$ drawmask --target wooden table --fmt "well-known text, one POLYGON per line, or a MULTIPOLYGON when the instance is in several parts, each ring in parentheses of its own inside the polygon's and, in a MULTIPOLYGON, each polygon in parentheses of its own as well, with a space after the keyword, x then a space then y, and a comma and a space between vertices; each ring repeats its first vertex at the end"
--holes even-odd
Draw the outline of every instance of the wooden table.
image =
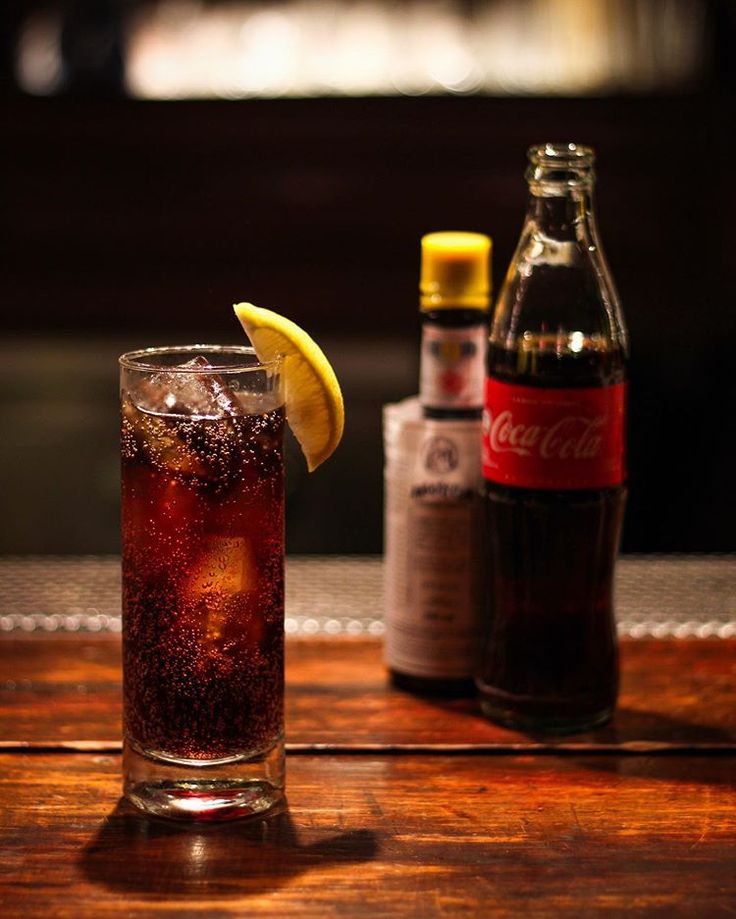
POLYGON ((24 635, 14 631, 0 639, 0 916, 210 916, 563 916, 658 914, 709 917, 736 913, 736 640, 624 640, 623 690, 616 722, 604 729, 551 743, 496 727, 479 716, 472 701, 428 701, 389 689, 382 667, 380 641, 374 638, 291 638, 287 643, 288 808, 266 821, 195 827, 146 819, 120 799, 120 643, 117 635, 24 635))

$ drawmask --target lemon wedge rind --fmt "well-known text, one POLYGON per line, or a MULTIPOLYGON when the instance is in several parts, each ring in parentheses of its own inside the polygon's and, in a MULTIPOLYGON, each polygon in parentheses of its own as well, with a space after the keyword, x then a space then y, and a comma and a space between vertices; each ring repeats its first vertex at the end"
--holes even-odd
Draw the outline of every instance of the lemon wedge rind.
POLYGON ((307 333, 292 321, 272 311, 247 303, 234 304, 235 313, 261 361, 269 361, 280 355, 283 359, 282 374, 284 382, 287 420, 304 453, 308 468, 311 473, 332 454, 340 442, 344 428, 344 405, 341 390, 335 373, 320 347, 307 333))

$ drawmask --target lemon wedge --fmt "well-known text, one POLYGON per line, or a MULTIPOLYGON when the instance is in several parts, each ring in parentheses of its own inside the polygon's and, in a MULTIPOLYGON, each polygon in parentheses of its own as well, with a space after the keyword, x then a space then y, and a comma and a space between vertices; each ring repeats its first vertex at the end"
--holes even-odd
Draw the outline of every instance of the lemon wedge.
POLYGON ((269 361, 282 354, 284 360, 282 372, 285 386, 287 420, 304 453, 309 471, 313 471, 333 453, 340 441, 344 427, 344 403, 338 380, 324 353, 309 335, 292 321, 276 313, 249 303, 234 304, 235 313, 261 361, 269 361))

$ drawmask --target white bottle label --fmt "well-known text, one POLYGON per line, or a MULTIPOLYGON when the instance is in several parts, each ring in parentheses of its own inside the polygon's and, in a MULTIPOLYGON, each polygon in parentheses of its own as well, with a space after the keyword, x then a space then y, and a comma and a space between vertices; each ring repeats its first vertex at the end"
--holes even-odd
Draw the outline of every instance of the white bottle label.
POLYGON ((481 538, 480 459, 479 455, 480 421, 427 420, 420 417, 416 399, 385 408, 386 478, 385 534, 386 662, 389 667, 404 674, 447 679, 471 677, 480 648, 480 584, 481 538), (414 418, 406 418, 408 405, 414 412, 414 418))
POLYGON ((440 408, 478 408, 482 406, 486 346, 488 333, 485 323, 481 321, 478 325, 462 328, 449 328, 428 324, 423 326, 420 366, 420 392, 422 405, 440 408))

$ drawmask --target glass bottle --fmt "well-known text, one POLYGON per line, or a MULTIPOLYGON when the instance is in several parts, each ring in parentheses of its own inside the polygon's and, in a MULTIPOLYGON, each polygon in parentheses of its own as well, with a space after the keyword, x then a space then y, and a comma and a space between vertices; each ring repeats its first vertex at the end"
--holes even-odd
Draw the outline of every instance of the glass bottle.
POLYGON ((578 144, 545 144, 528 150, 529 203, 521 237, 493 312, 487 361, 482 459, 485 483, 487 576, 484 650, 476 682, 483 711, 494 720, 521 729, 564 733, 588 729, 611 718, 618 692, 618 657, 613 605, 613 578, 626 497, 624 443, 627 337, 616 291, 599 242, 593 204, 594 152, 578 144))
POLYGON ((421 418, 409 424, 401 464, 411 467, 402 486, 393 485, 389 490, 401 495, 401 507, 393 511, 386 531, 387 587, 386 658, 392 681, 399 688, 426 694, 449 696, 474 695, 473 675, 479 647, 481 501, 478 488, 479 470, 478 442, 482 408, 489 300, 491 239, 483 233, 440 232, 423 236, 420 281, 422 328, 419 401, 421 418))

